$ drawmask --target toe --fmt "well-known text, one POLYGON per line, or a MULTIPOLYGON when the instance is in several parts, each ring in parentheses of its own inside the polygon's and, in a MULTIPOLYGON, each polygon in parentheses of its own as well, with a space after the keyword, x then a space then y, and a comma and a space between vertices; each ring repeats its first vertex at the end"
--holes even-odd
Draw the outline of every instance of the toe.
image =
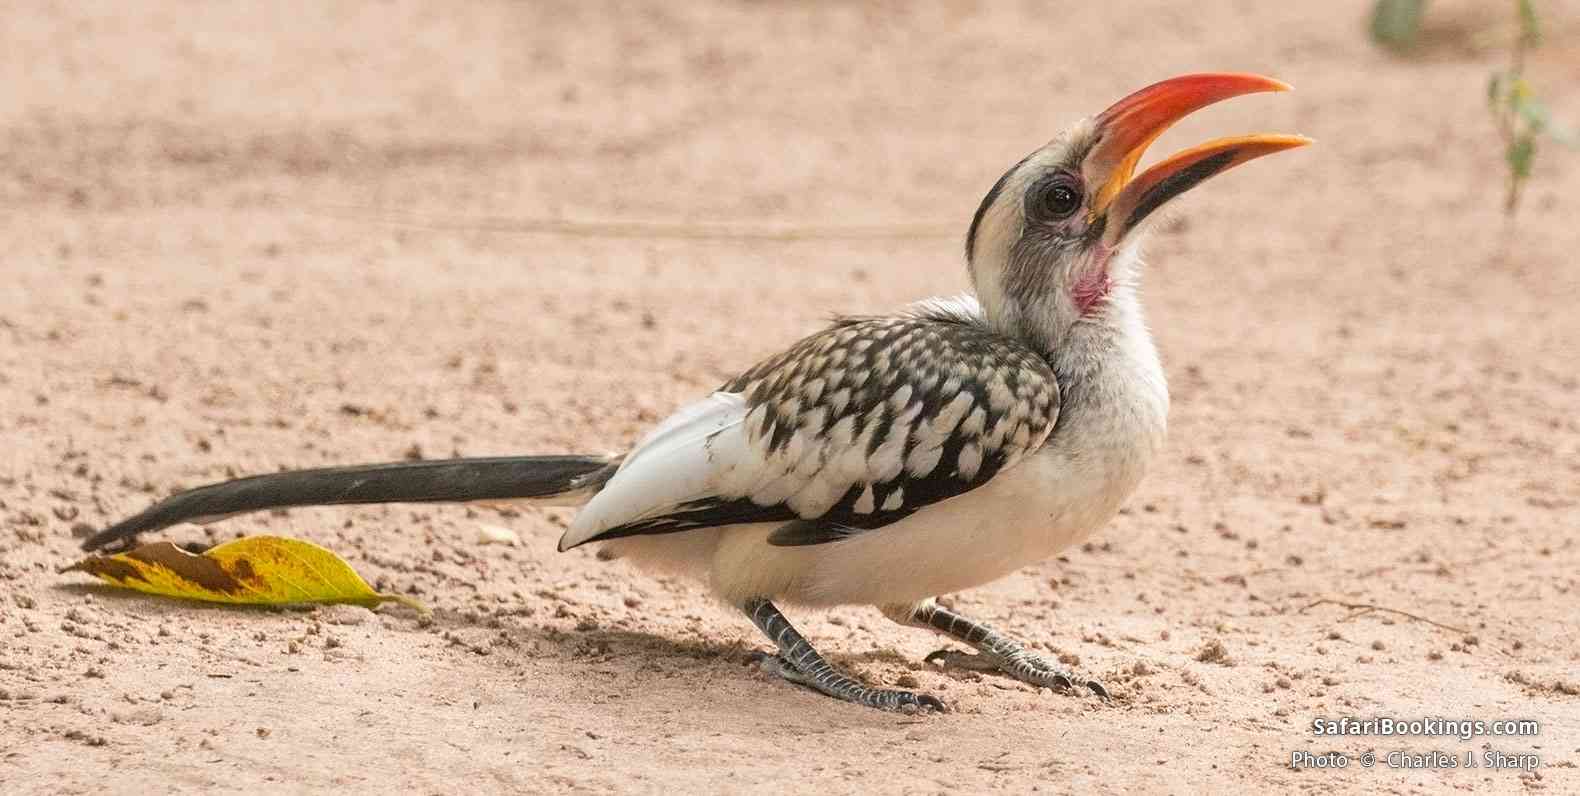
POLYGON ((892 709, 910 715, 931 711, 940 713, 947 712, 947 707, 938 699, 928 694, 921 694, 905 691, 888 692, 892 697, 892 709))
POLYGON ((785 658, 775 653, 759 651, 753 651, 748 658, 748 665, 754 665, 766 672, 779 673, 794 669, 785 658))
POLYGON ((935 651, 924 658, 924 662, 938 665, 945 668, 952 667, 967 671, 978 672, 991 672, 1000 669, 1000 659, 995 656, 983 653, 967 653, 952 649, 944 648, 935 651))

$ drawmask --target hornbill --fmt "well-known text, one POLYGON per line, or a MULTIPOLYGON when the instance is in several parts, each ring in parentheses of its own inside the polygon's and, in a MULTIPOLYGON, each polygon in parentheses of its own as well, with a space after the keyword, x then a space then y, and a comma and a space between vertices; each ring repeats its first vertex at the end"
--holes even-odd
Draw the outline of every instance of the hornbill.
POLYGON ((764 670, 839 699, 887 710, 943 710, 943 703, 927 694, 870 687, 836 669, 792 626, 778 606, 871 604, 901 623, 940 632, 978 650, 938 654, 943 663, 997 671, 1039 686, 1107 695, 1103 688, 933 600, 936 596, 981 585, 1060 551, 1104 526, 1134 489, 1164 442, 1169 394, 1138 296, 1141 234, 1158 208, 1197 184, 1246 160, 1310 143, 1301 136, 1263 134, 1219 139, 1179 152, 1136 175, 1141 154, 1169 125, 1204 106, 1242 94, 1287 90, 1282 82, 1250 74, 1216 73, 1180 76, 1144 88, 1072 127, 1013 166, 987 192, 969 226, 965 248, 972 293, 922 301, 890 316, 844 317, 728 381, 710 395, 675 412, 624 455, 531 456, 399 463, 306 470, 242 478, 179 493, 85 541, 88 551, 182 521, 205 522, 266 508, 360 503, 523 500, 582 507, 557 545, 561 551, 594 542, 644 568, 690 575, 706 582, 718 598, 740 609, 778 648, 760 658, 764 670))

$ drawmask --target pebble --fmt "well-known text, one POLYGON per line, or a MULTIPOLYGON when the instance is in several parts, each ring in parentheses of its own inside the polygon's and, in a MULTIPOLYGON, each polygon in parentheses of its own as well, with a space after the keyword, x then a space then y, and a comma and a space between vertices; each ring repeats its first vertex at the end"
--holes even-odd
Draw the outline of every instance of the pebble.
POLYGON ((478 544, 486 545, 491 544, 500 544, 514 547, 520 545, 520 538, 515 530, 501 526, 488 524, 478 524, 478 544))

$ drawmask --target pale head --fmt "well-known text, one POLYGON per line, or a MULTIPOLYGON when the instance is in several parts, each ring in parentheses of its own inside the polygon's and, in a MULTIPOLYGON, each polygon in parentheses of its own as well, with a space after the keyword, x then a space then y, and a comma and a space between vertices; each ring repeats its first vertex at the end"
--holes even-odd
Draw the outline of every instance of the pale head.
POLYGON ((986 195, 972 222, 967 240, 967 256, 976 292, 988 321, 1002 331, 1051 349, 1077 320, 1101 311, 1116 284, 1125 284, 1138 264, 1137 249, 1148 219, 1167 202, 1209 178, 1247 160, 1310 143, 1302 136, 1264 134, 1220 139, 1175 154, 1136 176, 1135 167, 1148 146, 1173 123, 1204 106, 1241 94, 1289 89, 1279 81, 1252 75, 1221 73, 1180 76, 1137 91, 1095 116, 1080 121, 1007 171, 986 195))

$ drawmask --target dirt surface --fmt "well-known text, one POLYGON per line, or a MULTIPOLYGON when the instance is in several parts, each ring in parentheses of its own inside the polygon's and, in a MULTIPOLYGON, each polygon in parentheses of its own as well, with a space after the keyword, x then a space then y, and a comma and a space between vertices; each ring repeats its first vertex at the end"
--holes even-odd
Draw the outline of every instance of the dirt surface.
MULTIPOLYGON (((1516 226, 1501 218, 1502 162, 1484 106, 1504 4, 1433 2, 1427 46, 1413 59, 1379 54, 1363 36, 1367 3, 1158 3, 958 4, 921 10, 767 3, 613 7, 573 3, 20 3, 0 33, 0 779, 5 793, 230 791, 1052 791, 1580 790, 1580 611, 1577 218, 1580 155, 1545 150, 1516 226), (55 570, 77 558, 73 527, 101 527, 174 490, 249 472, 405 457, 620 450, 663 415, 841 311, 873 312, 965 286, 959 243, 979 198, 1005 168, 1071 121, 1154 79, 1199 69, 1259 70, 1295 84, 1295 94, 1241 99, 1196 116, 1158 143, 1159 155, 1213 136, 1264 130, 1308 133, 1319 146, 1250 165, 1192 194, 1154 236, 1146 294, 1174 394, 1169 450, 1123 514, 1089 545, 952 600, 958 606, 1107 681, 1114 703, 1047 694, 1002 678, 945 673, 921 661, 938 642, 860 607, 794 617, 834 660, 879 685, 913 681, 956 708, 943 717, 904 717, 848 706, 770 679, 746 662, 765 640, 693 584, 650 578, 585 550, 555 554, 563 511, 411 507, 292 511, 170 533, 182 542, 279 532, 330 545, 379 586, 415 596, 437 611, 428 626, 403 607, 286 612, 197 607, 128 595, 55 570), (1539 770, 1291 770, 1292 752, 1534 752, 1539 770), (1316 738, 1314 717, 1538 719, 1530 738, 1316 738), (921 226, 915 236, 782 240, 687 237, 685 224, 921 226), (553 218, 682 225, 550 235, 532 225, 553 218), (517 528, 522 547, 479 545, 479 522, 517 528)), ((1531 65, 1552 106, 1580 118, 1580 14, 1573 3, 1548 3, 1549 43, 1531 65)))

